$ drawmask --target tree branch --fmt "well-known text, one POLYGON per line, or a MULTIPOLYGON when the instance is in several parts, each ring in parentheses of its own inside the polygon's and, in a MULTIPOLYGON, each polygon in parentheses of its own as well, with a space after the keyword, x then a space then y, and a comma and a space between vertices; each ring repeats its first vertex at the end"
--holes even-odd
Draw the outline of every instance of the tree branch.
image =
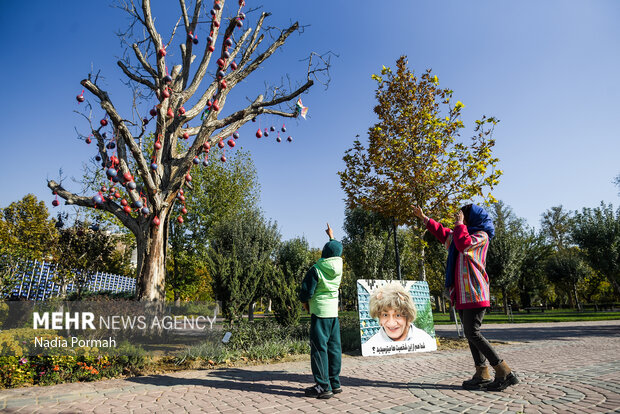
POLYGON ((145 70, 157 81, 158 77, 157 73, 151 66, 145 58, 143 54, 141 52, 138 45, 135 42, 132 46, 132 47, 136 56, 142 65, 145 70))
MULTIPOLYGON (((201 82, 206 72, 212 54, 209 50, 209 44, 205 40, 205 47, 203 57, 200 63, 192 81, 188 87, 183 92, 181 98, 181 102, 185 102, 193 96, 201 82)), ((186 44, 187 52, 186 52, 183 64, 183 89, 186 86, 189 76, 190 67, 189 60, 191 56, 191 50, 193 43, 188 39, 186 44)), ((211 26, 211 36, 213 39, 213 45, 216 42, 219 31, 219 27, 215 27, 212 21, 211 26)), ((223 7, 219 10, 217 10, 214 20, 221 21, 221 16, 223 11, 223 7)))
POLYGON ((139 235, 140 229, 137 220, 127 213, 116 203, 107 199, 102 205, 96 205, 92 198, 76 195, 66 190, 58 183, 52 180, 48 180, 48 187, 62 198, 66 200, 66 204, 71 205, 76 205, 84 207, 97 208, 110 212, 114 215, 128 228, 136 235, 139 235))
POLYGON ((123 62, 119 60, 117 63, 118 65, 129 78, 136 82, 144 85, 150 88, 151 90, 156 91, 156 86, 151 82, 143 78, 138 76, 131 72, 123 62))
POLYGON ((129 148, 138 167, 140 174, 149 191, 149 194, 154 196, 156 193, 156 187, 150 174, 149 167, 139 147, 135 142, 131 133, 118 113, 111 102, 107 93, 103 91, 89 80, 86 79, 81 81, 82 85, 100 99, 100 104, 109 116, 116 130, 121 133, 117 138, 123 139, 125 143, 129 148))

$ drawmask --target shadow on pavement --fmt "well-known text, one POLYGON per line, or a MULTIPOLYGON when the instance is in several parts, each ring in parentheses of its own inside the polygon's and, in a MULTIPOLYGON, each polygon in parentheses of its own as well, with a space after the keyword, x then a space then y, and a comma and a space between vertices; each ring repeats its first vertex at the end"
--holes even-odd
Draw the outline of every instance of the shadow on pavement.
MULTIPOLYGON (((308 374, 299 374, 283 371, 247 371, 239 369, 224 369, 213 371, 205 371, 205 378, 187 378, 163 375, 127 378, 131 382, 159 386, 194 386, 209 387, 217 389, 238 390, 295 397, 304 397, 304 388, 312 385, 312 376, 308 374), (288 383, 293 385, 281 385, 276 382, 288 383)), ((345 376, 340 377, 343 390, 347 387, 368 387, 373 388, 382 387, 391 389, 398 388, 429 388, 441 390, 451 390, 460 389, 459 386, 436 384, 430 384, 406 382, 392 382, 377 380, 371 380, 345 376)))

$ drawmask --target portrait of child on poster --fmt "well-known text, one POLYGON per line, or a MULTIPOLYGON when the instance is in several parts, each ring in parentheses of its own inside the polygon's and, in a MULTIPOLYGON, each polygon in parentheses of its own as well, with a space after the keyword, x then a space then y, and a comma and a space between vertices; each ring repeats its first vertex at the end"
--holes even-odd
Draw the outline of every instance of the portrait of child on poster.
POLYGON ((376 356, 415 352, 427 352, 437 350, 429 290, 427 282, 417 281, 373 280, 365 280, 359 279, 357 283, 362 351, 362 356, 376 356))

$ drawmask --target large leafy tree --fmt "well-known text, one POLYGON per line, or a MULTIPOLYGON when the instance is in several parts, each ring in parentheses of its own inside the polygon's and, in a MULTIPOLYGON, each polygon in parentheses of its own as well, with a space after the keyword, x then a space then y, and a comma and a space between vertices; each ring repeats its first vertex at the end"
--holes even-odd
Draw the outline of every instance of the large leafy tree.
POLYGON ((49 213, 44 203, 31 194, 27 194, 21 200, 12 203, 7 207, 0 209, 0 297, 7 295, 13 288, 21 271, 20 266, 24 260, 33 259, 49 259, 53 253, 58 236, 55 226, 55 221, 49 218, 49 213))
POLYGON ((43 201, 39 201, 34 195, 28 194, 19 201, 15 202, 0 210, 0 253, 23 256, 35 259, 48 258, 52 254, 58 235, 55 227, 56 222, 49 218, 49 213, 43 201))
POLYGON ((91 273, 95 271, 101 271, 113 273, 124 273, 129 267, 129 258, 127 252, 119 251, 119 240, 121 236, 98 230, 96 226, 89 226, 86 222, 76 221, 72 226, 60 229, 58 242, 55 251, 55 258, 59 266, 57 274, 58 282, 64 291, 68 283, 73 282, 76 287, 78 297, 82 295, 91 273))
POLYGON ((572 307, 579 307, 579 300, 577 287, 579 283, 592 273, 582 259, 579 249, 575 247, 563 249, 557 252, 548 260, 546 268, 547 274, 550 280, 557 286, 566 293, 572 307))
POLYGON ((491 287, 501 292, 505 311, 507 311, 510 290, 515 287, 519 278, 522 265, 526 252, 524 225, 523 219, 517 218, 511 208, 506 205, 501 200, 494 204, 491 213, 494 222, 495 230, 495 235, 489 246, 486 263, 486 269, 489 276, 491 287))
POLYGON ((522 306, 527 307, 532 306, 532 301, 542 302, 546 302, 551 299, 549 293, 550 286, 546 272, 546 263, 552 253, 552 247, 546 242, 546 238, 543 232, 535 232, 532 228, 524 233, 523 241, 524 255, 519 271, 518 288, 522 306))
POLYGON ((290 240, 283 242, 277 250, 276 261, 277 271, 267 278, 265 282, 268 287, 268 294, 272 302, 273 311, 276 319, 282 326, 291 326, 297 324, 301 315, 301 306, 298 297, 299 289, 304 276, 314 262, 313 255, 305 238, 295 238, 290 240))
POLYGON ((289 104, 314 84, 312 76, 326 70, 326 66, 317 67, 318 56, 310 55, 306 79, 291 91, 275 87, 266 99, 261 93, 247 106, 234 108, 228 115, 220 117, 230 92, 256 70, 300 28, 297 21, 282 31, 265 25, 269 13, 262 13, 253 28, 241 29, 247 21, 242 11, 244 0, 225 8, 225 0, 216 0, 210 13, 202 0, 196 0, 189 8, 184 0, 179 1, 179 23, 173 27, 157 27, 150 0, 141 0, 137 5, 132 1, 123 3, 132 20, 129 29, 122 38, 129 51, 117 62, 134 94, 132 111, 136 116, 121 113, 101 83, 98 74, 91 74, 80 83, 93 96, 104 113, 96 120, 88 112, 84 114, 90 128, 84 139, 96 142, 103 169, 109 178, 117 177, 111 193, 77 195, 53 180, 48 181, 48 187, 69 204, 106 211, 114 215, 135 235, 137 247, 137 294, 141 300, 160 300, 164 298, 165 284, 165 255, 171 211, 178 193, 188 180, 194 158, 203 156, 203 151, 235 133, 242 125, 262 113, 294 118, 299 113, 289 104), (152 148, 141 145, 143 138, 152 133, 156 140, 152 148), (210 33, 208 38, 199 42, 195 35, 198 30, 210 33), (179 47, 176 62, 167 54, 175 45, 179 47), (189 144, 179 151, 178 140, 186 139, 189 144), (226 9, 231 15, 228 20, 223 17, 226 9), (162 36, 160 30, 171 35, 162 36))
POLYGON ((172 291, 172 296, 176 300, 204 297, 202 290, 209 285, 200 281, 205 278, 211 280, 207 267, 208 240, 212 237, 214 229, 221 223, 229 220, 240 214, 242 215, 257 208, 260 188, 255 167, 249 153, 245 151, 238 151, 225 163, 211 161, 206 166, 195 171, 192 176, 191 189, 184 191, 182 203, 177 203, 174 213, 182 217, 183 209, 187 209, 186 219, 182 225, 174 219, 170 223, 168 276, 167 290, 172 291))
POLYGON ((209 270, 213 277, 216 298, 222 302, 224 316, 232 322, 239 319, 246 308, 251 309, 253 303, 266 293, 265 285, 267 280, 272 277, 276 271, 274 263, 274 257, 280 241, 280 235, 275 223, 267 222, 259 211, 255 210, 247 214, 238 215, 231 219, 221 223, 214 229, 214 233, 210 243, 208 258, 209 262, 209 270))
POLYGON ((395 273, 390 261, 394 254, 389 242, 391 234, 391 228, 389 220, 377 213, 359 208, 347 209, 345 213, 343 245, 343 254, 346 258, 347 264, 357 279, 395 279, 395 273))
POLYGON ((377 213, 359 207, 352 209, 346 209, 345 214, 344 228, 345 234, 342 240, 343 246, 344 269, 340 289, 340 302, 346 309, 353 309, 357 301, 357 279, 396 279, 396 273, 392 265, 394 258, 394 250, 390 242, 390 238, 392 230, 389 220, 377 213))
POLYGON ((496 166, 499 160, 491 153, 496 140, 492 138, 493 127, 499 122, 493 117, 483 117, 475 122, 474 134, 468 141, 460 137, 464 124, 460 118, 464 107, 460 101, 452 102, 453 90, 439 87, 438 79, 428 70, 418 77, 407 66, 407 59, 403 56, 397 60, 395 72, 384 66, 380 75, 371 75, 377 81, 375 113, 379 119, 368 131, 368 147, 357 140, 344 156, 345 169, 339 173, 349 209, 360 206, 394 220, 397 225, 405 224, 413 227, 419 244, 421 278, 425 279, 423 263, 424 243, 422 239, 425 229, 412 213, 412 205, 418 205, 429 215, 440 220, 450 218, 463 202, 477 196, 493 201, 493 197, 489 191, 496 185, 502 172, 496 166))
POLYGON ((614 211, 612 204, 606 205, 602 203, 598 208, 584 208, 581 212, 576 214, 574 226, 571 233, 574 240, 584 253, 591 267, 605 276, 614 289, 616 296, 620 296, 620 209, 614 211))
POLYGON ((570 246, 571 242, 571 233, 573 226, 574 219, 569 211, 564 210, 562 205, 552 207, 542 214, 541 223, 542 232, 546 237, 548 241, 552 243, 553 247, 557 250, 562 250, 570 246))

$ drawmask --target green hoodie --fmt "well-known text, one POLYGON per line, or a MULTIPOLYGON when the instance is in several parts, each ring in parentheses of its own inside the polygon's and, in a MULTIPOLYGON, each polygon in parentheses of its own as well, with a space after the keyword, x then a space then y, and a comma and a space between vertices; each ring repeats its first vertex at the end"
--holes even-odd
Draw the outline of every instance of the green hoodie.
POLYGON ((315 290, 309 302, 310 309, 310 313, 322 318, 338 317, 338 290, 341 282, 343 267, 342 257, 331 257, 329 258, 320 258, 314 266, 318 278, 315 290))

